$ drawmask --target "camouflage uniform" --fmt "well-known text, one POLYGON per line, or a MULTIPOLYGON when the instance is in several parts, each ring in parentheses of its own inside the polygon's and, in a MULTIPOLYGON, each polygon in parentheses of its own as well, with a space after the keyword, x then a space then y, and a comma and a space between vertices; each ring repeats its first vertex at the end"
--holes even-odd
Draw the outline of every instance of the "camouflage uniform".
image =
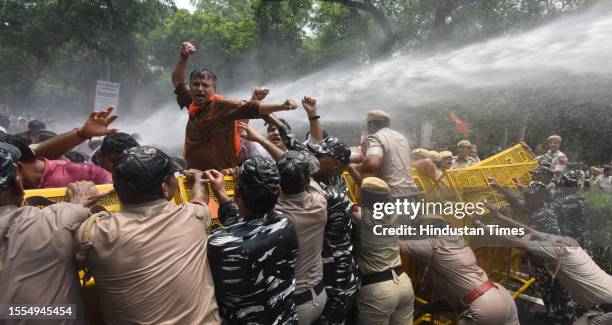
POLYGON ((353 251, 352 236, 352 223, 350 211, 351 204, 348 198, 347 188, 340 175, 319 183, 323 189, 327 199, 328 221, 326 226, 322 252, 324 273, 323 278, 328 296, 328 300, 323 313, 329 324, 343 324, 348 316, 356 298, 359 280, 359 274, 353 251))
POLYGON ((569 194, 559 193, 556 198, 552 208, 555 209, 558 217, 558 224, 560 228, 560 235, 570 237, 576 239, 581 246, 586 249, 585 245, 586 243, 587 221, 588 223, 587 214, 588 210, 586 200, 583 194, 579 193, 571 193, 569 194))
MULTIPOLYGON (((566 155, 562 152, 558 150, 553 154, 550 150, 545 154, 536 158, 541 164, 548 163, 551 165, 553 172, 563 172, 566 170, 568 159, 566 155)), ((561 180, 559 175, 555 176, 555 180, 558 182, 561 180)))
MULTIPOLYGON (((351 203, 348 196, 348 190, 341 176, 335 176, 317 183, 323 190, 327 203, 327 215, 328 219, 325 230, 322 253, 323 263, 323 279, 328 298, 322 317, 329 324, 338 324, 351 323, 350 314, 356 299, 359 282, 359 273, 355 259, 352 232, 351 203)), ((325 151, 340 146, 336 138, 328 137, 319 144, 308 144, 308 150, 292 135, 288 135, 284 143, 289 150, 320 152, 324 151, 338 161, 338 155, 325 151)), ((347 146, 346 150, 350 151, 347 146)))

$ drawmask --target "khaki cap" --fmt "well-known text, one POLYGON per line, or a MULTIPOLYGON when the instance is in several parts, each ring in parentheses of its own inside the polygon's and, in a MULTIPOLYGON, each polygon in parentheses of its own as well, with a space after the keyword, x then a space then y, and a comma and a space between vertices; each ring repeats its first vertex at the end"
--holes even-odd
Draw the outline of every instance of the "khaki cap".
POLYGON ((430 158, 430 154, 431 152, 423 148, 419 148, 412 150, 411 154, 415 156, 422 158, 420 159, 430 158))
POLYGON ((554 141, 552 140, 559 142, 563 141, 562 140, 562 138, 558 135, 552 135, 547 138, 547 141, 554 141))
POLYGON ((453 156, 452 152, 450 151, 442 151, 441 153, 440 151, 441 158, 445 158, 448 157, 452 158, 453 156))
POLYGON ((381 179, 376 177, 366 177, 362 182, 361 189, 370 193, 376 194, 389 195, 391 192, 389 187, 387 183, 381 179))
POLYGON ((457 143, 457 147, 467 147, 471 148, 472 146, 472 144, 467 140, 462 140, 457 143))
POLYGON ((390 115, 384 111, 380 110, 372 110, 367 113, 367 122, 378 121, 390 121, 390 115))
POLYGON ((440 161, 442 160, 442 156, 439 152, 433 151, 429 151, 429 158, 434 161, 440 161))
POLYGON ((445 218, 439 215, 425 214, 427 215, 422 215, 417 217, 416 219, 417 225, 425 225, 433 223, 437 221, 441 221, 446 222, 445 218))

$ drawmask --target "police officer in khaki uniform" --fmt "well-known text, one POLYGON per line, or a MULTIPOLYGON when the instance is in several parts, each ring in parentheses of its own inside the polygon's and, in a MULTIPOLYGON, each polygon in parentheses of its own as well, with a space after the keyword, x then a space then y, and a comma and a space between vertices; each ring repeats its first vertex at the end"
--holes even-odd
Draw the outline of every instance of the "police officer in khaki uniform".
MULTIPOLYGON (((400 241, 400 249, 402 253, 428 265, 427 268, 431 277, 435 293, 453 307, 460 315, 459 325, 469 324, 512 325, 519 324, 516 306, 511 296, 505 288, 499 284, 490 281, 485 271, 478 266, 476 257, 462 236, 432 236, 420 239, 400 241)), ((417 226, 427 226, 441 228, 449 226, 443 217, 435 215, 422 215, 417 218, 417 226)))
POLYGON ((442 166, 442 157, 441 153, 434 151, 430 151, 429 154, 430 159, 433 161, 436 167, 435 174, 435 179, 438 179, 441 175, 442 177, 443 172, 441 168, 442 166))
POLYGON ((388 185, 391 191, 391 195, 396 198, 411 200, 417 200, 418 189, 412 180, 410 167, 412 162, 410 158, 411 152, 408 140, 400 133, 390 128, 390 116, 386 112, 379 110, 368 111, 366 118, 369 136, 367 137, 364 145, 365 159, 361 164, 355 166, 358 172, 362 175, 375 175, 385 181, 388 185))
POLYGON ((549 149, 546 154, 536 157, 536 160, 541 164, 550 164, 552 169, 556 176, 556 181, 560 181, 561 175, 565 170, 567 166, 568 158, 564 153, 559 150, 562 139, 559 135, 552 135, 547 138, 549 149))
POLYGON ((175 166, 167 155, 154 147, 140 146, 125 150, 120 159, 113 164, 113 184, 122 204, 122 211, 91 216, 80 226, 77 236, 79 247, 77 259, 84 262, 95 278, 100 300, 100 309, 107 324, 141 323, 154 324, 221 324, 215 297, 215 289, 207 257, 207 228, 211 220, 211 213, 207 206, 208 196, 203 184, 201 171, 190 170, 194 179, 193 200, 180 206, 170 202, 179 186, 174 176, 175 166))
POLYGON ((402 271, 399 248, 399 239, 397 235, 389 236, 378 235, 381 228, 397 226, 397 215, 385 215, 381 217, 374 214, 374 207, 378 204, 392 201, 390 187, 381 179, 373 177, 366 177, 362 183, 362 211, 361 216, 355 214, 355 246, 358 252, 357 260, 362 280, 357 302, 359 314, 359 324, 389 324, 404 325, 412 323, 413 317, 415 296, 410 278, 402 271))
POLYGON ((441 158, 440 164, 440 168, 442 172, 446 171, 447 169, 451 169, 453 161, 453 156, 451 151, 443 151, 441 152, 440 153, 440 160, 441 158))
MULTIPOLYGON (((562 286, 568 291, 570 296, 582 307, 588 309, 586 313, 572 323, 576 325, 597 325, 612 324, 612 276, 608 274, 597 265, 583 248, 573 238, 548 234, 537 231, 523 224, 502 215, 492 206, 487 205, 493 216, 512 227, 525 229, 526 236, 520 238, 513 236, 495 236, 496 241, 500 239, 514 247, 525 250, 538 258, 552 276, 558 278, 562 286)), ((480 220, 476 220, 476 224, 484 225, 480 220)))
POLYGON ((473 145, 467 140, 460 140, 457 145, 457 156, 453 157, 453 161, 451 167, 451 168, 455 169, 462 168, 466 168, 471 166, 477 163, 474 159, 469 156, 470 151, 473 145))
POLYGON ((417 148, 411 151, 411 160, 415 161, 417 160, 431 158, 431 152, 426 149, 422 148, 417 148))
MULTIPOLYGON (((88 324, 75 262, 73 256, 74 243, 73 236, 80 223, 89 217, 89 210, 82 206, 90 196, 96 195, 97 191, 91 182, 83 182, 73 183, 68 186, 69 203, 57 203, 41 209, 33 206, 19 207, 25 197, 17 165, 22 153, 15 147, 6 143, 0 143, 0 288, 0 304, 30 304, 44 305, 71 304, 72 319, 58 319, 47 323, 60 324, 88 324)), ((0 320, 0 324, 21 324, 41 323, 44 321, 28 320, 14 320, 10 321, 0 320)))

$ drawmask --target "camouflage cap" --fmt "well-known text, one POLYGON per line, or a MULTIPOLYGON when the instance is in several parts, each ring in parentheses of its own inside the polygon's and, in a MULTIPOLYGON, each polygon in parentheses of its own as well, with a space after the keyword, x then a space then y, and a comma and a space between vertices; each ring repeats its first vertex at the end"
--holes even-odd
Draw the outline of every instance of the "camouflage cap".
POLYGON ((547 138, 548 143, 549 142, 552 141, 556 141, 560 143, 562 140, 562 138, 558 135, 552 135, 547 138))
POLYGON ((579 181, 581 177, 581 173, 579 171, 575 170, 571 169, 573 170, 568 170, 563 173, 561 179, 561 186, 570 187, 576 187, 579 185, 579 181))
POLYGON ((307 143, 307 147, 311 152, 320 154, 327 155, 340 162, 345 165, 349 165, 351 152, 349 147, 345 144, 341 142, 335 137, 325 137, 319 144, 307 143))
POLYGON ((19 161, 21 154, 18 148, 7 143, 0 143, 0 190, 4 190, 8 188, 14 184, 17 176, 18 172, 17 162, 19 161))
POLYGON ((276 162, 268 158, 258 156, 253 157, 244 161, 239 169, 237 181, 238 186, 250 193, 264 193, 279 194, 280 177, 276 162))
POLYGON ((283 154, 277 162, 278 171, 283 182, 284 183, 288 181, 299 183, 303 183, 308 182, 313 172, 311 170, 312 159, 317 160, 311 155, 298 151, 290 150, 283 154))
POLYGON ((531 181, 528 186, 523 189, 525 195, 531 196, 539 194, 544 194, 548 196, 550 192, 546 185, 543 183, 539 181, 531 181))
POLYGON ((124 190, 130 190, 155 189, 165 180, 167 176, 172 175, 177 169, 169 157, 163 151, 151 146, 138 146, 123 151, 119 159, 114 163, 112 171, 113 181, 116 187, 124 187, 124 190))

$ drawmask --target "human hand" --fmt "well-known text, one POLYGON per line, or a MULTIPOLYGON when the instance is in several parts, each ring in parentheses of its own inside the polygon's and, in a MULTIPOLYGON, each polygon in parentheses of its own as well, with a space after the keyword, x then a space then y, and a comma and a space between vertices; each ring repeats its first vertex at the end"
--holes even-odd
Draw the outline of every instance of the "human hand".
POLYGON ((295 110, 297 107, 297 105, 295 101, 291 99, 287 99, 282 105, 283 106, 283 110, 295 110))
POLYGON ((270 90, 267 88, 259 88, 259 87, 253 89, 251 100, 263 101, 268 94, 270 90))
POLYGON ((93 182, 89 181, 80 181, 68 184, 67 189, 67 194, 70 203, 80 204, 85 206, 91 198, 98 195, 99 193, 93 182))
POLYGON ((204 172, 204 177, 211 185, 214 193, 218 200, 222 204, 230 200, 226 192, 225 185, 224 174, 216 170, 212 169, 213 170, 208 170, 204 172))
POLYGON ((95 111, 91 113, 88 118, 83 125, 78 130, 79 135, 82 137, 90 139, 90 138, 98 136, 106 136, 114 133, 118 131, 116 128, 109 129, 108 126, 115 121, 119 117, 116 115, 111 115, 114 108, 109 106, 107 109, 100 111, 95 111))
POLYGON ((265 140, 265 137, 255 128, 246 123, 242 122, 241 121, 238 125, 239 130, 243 130, 247 133, 245 134, 241 134, 240 136, 245 139, 251 141, 257 142, 261 142, 265 140))
POLYGON ((195 47, 192 43, 188 42, 183 42, 181 45, 180 54, 182 58, 187 59, 196 52, 196 48, 195 47))
POLYGON ((304 96, 302 100, 302 105, 304 109, 309 117, 316 116, 316 99, 313 97, 308 96, 304 96))

